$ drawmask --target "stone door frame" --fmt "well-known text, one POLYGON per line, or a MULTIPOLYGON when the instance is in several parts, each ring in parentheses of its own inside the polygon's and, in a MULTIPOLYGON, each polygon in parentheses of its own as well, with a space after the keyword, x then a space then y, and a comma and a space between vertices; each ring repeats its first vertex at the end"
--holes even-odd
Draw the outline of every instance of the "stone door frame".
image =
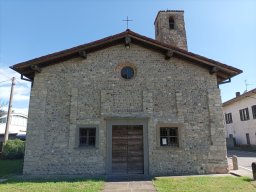
POLYGON ((143 139, 144 167, 144 174, 139 174, 141 175, 148 176, 149 174, 149 163, 148 136, 148 118, 139 118, 141 119, 133 118, 111 118, 106 120, 106 129, 107 143, 106 147, 107 151, 106 157, 106 174, 109 175, 113 175, 112 170, 112 126, 115 125, 142 125, 143 127, 143 139))

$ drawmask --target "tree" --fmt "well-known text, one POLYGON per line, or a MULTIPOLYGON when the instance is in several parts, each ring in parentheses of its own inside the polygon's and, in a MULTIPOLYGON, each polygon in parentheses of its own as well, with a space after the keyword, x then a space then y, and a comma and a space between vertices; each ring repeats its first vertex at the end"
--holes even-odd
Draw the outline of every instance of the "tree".
POLYGON ((7 102, 6 102, 2 100, 0 100, 0 117, 7 114, 7 113, 4 109, 5 106, 7 106, 7 102))

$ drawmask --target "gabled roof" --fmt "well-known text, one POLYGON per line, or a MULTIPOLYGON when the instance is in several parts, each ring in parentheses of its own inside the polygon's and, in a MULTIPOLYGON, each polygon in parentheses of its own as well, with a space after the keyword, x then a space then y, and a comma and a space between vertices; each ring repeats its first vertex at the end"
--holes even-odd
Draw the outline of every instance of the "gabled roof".
MULTIPOLYGON (((241 95, 238 96, 223 103, 223 107, 227 106, 243 99, 249 97, 253 97, 251 96, 256 95, 256 88, 251 90, 247 92, 246 92, 241 95)), ((255 100, 256 98, 256 97, 254 98, 255 100)))
POLYGON ((19 73, 27 78, 33 81, 35 74, 35 72, 39 72, 41 68, 72 58, 79 57, 84 54, 90 53, 95 51, 119 44, 128 44, 126 43, 136 44, 162 53, 167 57, 171 56, 178 57, 191 61, 196 64, 209 69, 209 72, 217 74, 218 84, 222 82, 241 73, 241 70, 207 58, 167 44, 158 41, 141 35, 132 31, 128 29, 121 33, 111 36, 92 42, 54 53, 37 58, 24 62, 16 64, 10 67, 11 68, 19 73))

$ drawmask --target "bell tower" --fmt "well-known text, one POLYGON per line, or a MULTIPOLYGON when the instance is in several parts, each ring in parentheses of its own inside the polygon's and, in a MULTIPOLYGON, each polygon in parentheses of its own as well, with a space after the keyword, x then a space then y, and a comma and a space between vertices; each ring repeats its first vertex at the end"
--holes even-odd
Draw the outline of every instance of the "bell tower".
POLYGON ((168 10, 166 11, 159 11, 157 15, 154 23, 155 27, 155 39, 161 42, 177 47, 182 49, 187 50, 187 44, 185 27, 184 16, 184 11, 178 10, 168 10))

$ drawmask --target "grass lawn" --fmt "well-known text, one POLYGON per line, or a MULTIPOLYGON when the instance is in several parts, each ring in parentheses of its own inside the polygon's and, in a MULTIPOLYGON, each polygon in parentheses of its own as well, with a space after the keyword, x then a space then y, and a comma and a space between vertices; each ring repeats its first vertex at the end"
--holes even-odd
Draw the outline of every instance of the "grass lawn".
POLYGON ((102 180, 95 180, 77 179, 55 180, 56 181, 50 180, 34 180, 18 179, 14 177, 22 173, 23 160, 0 160, 0 178, 8 178, 7 182, 0 183, 0 191, 7 192, 53 192, 51 191, 58 192, 77 192, 81 191, 86 192, 98 192, 103 189, 104 181, 102 180))
POLYGON ((0 191, 7 192, 83 192, 98 192, 102 190, 103 188, 104 182, 100 180, 87 180, 79 179, 81 180, 76 180, 56 181, 42 181, 44 180, 39 181, 33 180, 35 181, 9 180, 4 183, 0 183, 0 191))
POLYGON ((15 175, 23 173, 22 172, 23 164, 23 160, 0 160, 0 178, 3 177, 5 177, 9 175, 14 175, 15 173, 15 175))
POLYGON ((164 178, 157 178, 157 179, 153 181, 156 188, 158 192, 177 192, 175 191, 184 192, 256 192, 256 185, 255 180, 253 183, 249 178, 241 177, 234 177, 230 176, 222 177, 211 177, 205 176, 201 177, 199 176, 197 177, 190 177, 164 178))

